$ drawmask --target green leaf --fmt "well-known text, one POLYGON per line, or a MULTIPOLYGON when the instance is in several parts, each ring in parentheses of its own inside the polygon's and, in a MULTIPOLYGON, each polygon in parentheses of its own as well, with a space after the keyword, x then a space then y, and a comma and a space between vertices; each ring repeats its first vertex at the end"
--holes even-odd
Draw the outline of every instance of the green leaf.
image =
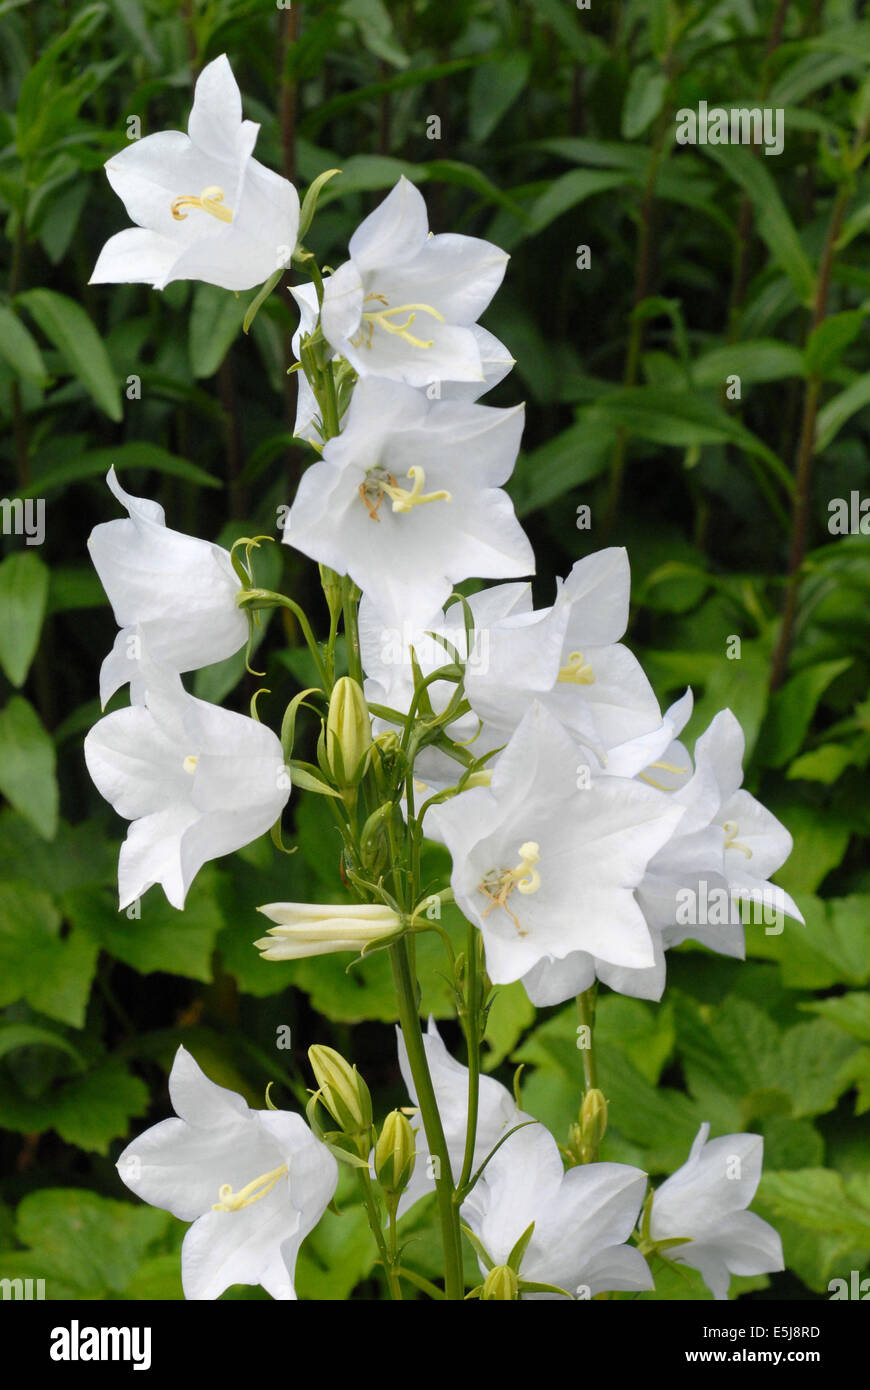
POLYGON ((119 1060, 111 1060, 82 1076, 57 1084, 49 1091, 34 1098, 24 1096, 5 1078, 0 1078, 0 1126, 24 1133, 54 1130, 68 1143, 90 1152, 106 1155, 112 1141, 128 1134, 131 1117, 145 1115, 149 1102, 148 1089, 140 1079, 130 1074, 119 1060))
POLYGON ((609 451, 615 438, 615 429, 608 423, 596 419, 588 423, 582 410, 578 422, 518 461, 510 490, 516 501, 517 516, 523 517, 556 500, 581 484, 590 481, 601 473, 606 466, 609 451))
POLYGON ((92 825, 85 821, 74 828, 61 821, 56 837, 49 845, 18 814, 7 808, 0 815, 0 882, 19 878, 42 890, 50 883, 53 894, 62 894, 72 887, 85 883, 115 883, 117 871, 117 849, 100 837, 95 837, 92 825))
POLYGON ((13 696, 0 714, 0 791, 46 840, 52 840, 57 830, 59 797, 55 769, 56 759, 54 745, 30 703, 20 696, 13 696))
POLYGON ((406 68, 410 59, 396 39, 393 22, 383 0, 343 0, 342 11, 357 25, 365 46, 370 52, 399 68, 406 68))
POLYGON ((870 993, 854 991, 832 998, 801 1003, 800 1008, 818 1014, 851 1035, 870 1044, 870 993))
POLYGON ((624 173, 585 169, 577 169, 569 172, 554 180, 549 187, 533 204, 529 214, 529 224, 525 231, 525 235, 537 234, 565 213, 596 194, 620 187, 626 183, 626 177, 624 173))
POLYGON ((472 75, 469 93, 469 132, 471 140, 477 145, 484 144, 498 125, 502 118, 524 90, 529 76, 531 61, 529 53, 514 51, 505 54, 494 54, 486 64, 475 69, 472 75))
POLYGON ((19 1048, 35 1046, 51 1047, 64 1052, 72 1059, 81 1070, 85 1070, 87 1065, 81 1053, 63 1036, 45 1028, 29 1024, 0 1024, 0 1057, 19 1048))
POLYGON ((759 438, 720 408, 702 397, 683 392, 662 390, 657 387, 632 387, 619 389, 609 393, 597 403, 590 415, 609 420, 653 442, 683 448, 695 445, 730 443, 763 460, 786 492, 791 493, 794 485, 790 474, 781 461, 759 438))
POLYGON ((536 1013, 520 981, 506 986, 500 986, 495 990, 492 1004, 488 1012, 485 1040, 486 1044, 483 1065, 485 1071, 491 1072, 510 1054, 524 1031, 534 1022, 536 1013))
POLYGON ((773 1219, 784 1218, 793 1221, 800 1226, 823 1233, 839 1234, 870 1251, 870 1180, 866 1177, 845 1179, 839 1174, 823 1167, 785 1172, 767 1172, 762 1177, 757 1200, 758 1208, 772 1214, 773 1219))
POLYGON ((0 665, 13 685, 20 687, 25 681, 38 644, 48 595, 49 571, 37 554, 31 548, 8 555, 0 565, 0 665))
POLYGON ((42 331, 58 350, 72 373, 83 385, 100 409, 114 421, 120 422, 123 416, 119 386, 104 343, 84 309, 75 301, 55 291, 43 288, 35 288, 19 294, 16 301, 27 309, 42 331))
POLYGON ((796 229, 764 160, 757 158, 752 150, 739 145, 719 146, 709 144, 703 147, 704 153, 718 164, 737 182, 753 203, 758 231, 768 248, 774 261, 790 279, 802 303, 809 306, 815 293, 815 273, 799 239, 796 229))
POLYGON ((113 465, 119 474, 128 469, 152 470, 165 475, 177 477, 198 486, 222 488, 222 482, 197 465, 147 441, 129 441, 116 447, 88 450, 36 477, 30 487, 21 491, 18 496, 43 496, 46 492, 92 477, 104 477, 113 465))
POLYGON ((623 137, 631 141, 641 135, 659 113, 663 104, 668 84, 667 76, 653 64, 639 63, 632 70, 623 107, 621 128, 623 137))
POLYGON ((348 1208, 344 1205, 340 1216, 328 1210, 303 1244, 297 1265, 295 1283, 298 1296, 302 1299, 341 1301, 348 1299, 356 1286, 371 1273, 377 1256, 377 1252, 364 1209, 358 1205, 348 1208))
POLYGON ((837 660, 823 662, 804 669, 790 679, 771 698, 761 746, 761 755, 766 766, 781 767, 799 751, 822 695, 835 679, 853 664, 853 658, 845 657, 837 660))
POLYGON ((805 926, 789 922, 781 936, 772 936, 753 943, 751 952, 781 961, 783 983, 790 988, 826 989, 838 985, 862 986, 870 983, 870 895, 856 894, 849 897, 824 901, 811 897, 801 897, 800 906, 806 920, 805 926))
POLYGON ((235 294, 210 284, 200 283, 195 288, 190 318, 189 337, 189 349, 191 368, 196 378, 209 378, 218 370, 231 344, 241 330, 249 305, 255 296, 235 294))
POLYGON ((48 378, 46 370, 38 345, 33 337, 11 308, 0 305, 0 354, 21 378, 40 388, 47 384, 48 378))
MULTIPOLYGON (((223 915, 214 896, 214 869, 203 869, 187 897, 183 916, 168 903, 161 889, 155 888, 139 901, 139 918, 118 911, 116 892, 92 885, 75 888, 63 897, 63 908, 70 921, 84 932, 98 945, 142 974, 161 971, 209 983, 212 977, 211 962, 216 937, 224 925, 223 915)), ((255 929, 251 923, 252 939, 255 929)))
POLYGON ((151 1244, 162 1237, 173 1222, 168 1213, 147 1206, 111 1200, 86 1190, 47 1188, 27 1195, 19 1205, 17 1213, 17 1237, 45 1262, 48 1296, 54 1278, 62 1278, 78 1291, 76 1297, 102 1298, 120 1294, 134 1277, 140 1262, 151 1244))
POLYGON ((722 387, 729 375, 739 375, 742 384, 773 381, 804 375, 804 361, 802 353, 792 345, 772 339, 756 339, 719 346, 706 351, 693 364, 692 373, 695 384, 700 387, 722 387))
POLYGON ((24 997, 39 1012, 75 1027, 82 1027, 98 951, 97 945, 84 934, 75 930, 62 939, 60 914, 52 898, 44 891, 22 881, 0 882, 0 1008, 24 997))
POLYGON ((807 374, 826 376, 837 366, 844 351, 860 333, 869 309, 862 308, 831 315, 815 328, 810 335, 804 353, 805 369, 807 374))
POLYGON ((853 753, 846 745, 832 743, 803 754, 791 763, 786 774, 789 780, 801 780, 817 781, 829 786, 837 781, 844 771, 853 762, 853 753))
POLYGON ((815 430, 815 452, 820 453, 826 449, 846 422, 856 413, 870 404, 870 373, 861 376, 847 387, 829 400, 818 412, 815 430))

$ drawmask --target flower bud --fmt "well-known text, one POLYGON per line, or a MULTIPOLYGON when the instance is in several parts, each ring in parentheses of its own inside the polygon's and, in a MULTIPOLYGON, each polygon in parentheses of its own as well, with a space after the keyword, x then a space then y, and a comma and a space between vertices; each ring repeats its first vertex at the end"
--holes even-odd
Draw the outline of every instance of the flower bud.
POLYGON ((375 1169, 378 1180, 385 1192, 396 1196, 404 1190, 413 1172, 416 1158, 414 1134, 408 1119, 400 1110, 393 1110, 386 1118, 377 1141, 374 1155, 375 1169))
POLYGON ((330 701, 326 726, 326 762, 335 783, 342 791, 357 788, 364 774, 372 743, 370 718, 362 688, 352 677, 344 676, 336 682, 330 701))
POLYGON ((372 1107, 369 1089, 354 1065, 353 1067, 334 1049, 321 1045, 314 1045, 309 1050, 309 1060, 319 1087, 321 1102, 343 1132, 356 1136, 370 1131, 372 1124, 372 1107))
POLYGON ((607 1127, 608 1109, 607 1102, 600 1089, 592 1088, 584 1096, 579 1115, 579 1155, 582 1162, 590 1162, 596 1158, 607 1127))
POLYGON ((480 1296, 481 1300, 517 1301, 519 1297, 519 1281, 517 1273, 507 1265, 499 1265, 489 1271, 484 1282, 480 1296))
POLYGON ((402 919, 389 907, 379 904, 330 905, 288 902, 263 905, 257 909, 278 925, 268 929, 268 935, 254 942, 263 959, 279 961, 291 960, 329 953, 364 951, 366 947, 393 935, 402 927, 402 919))

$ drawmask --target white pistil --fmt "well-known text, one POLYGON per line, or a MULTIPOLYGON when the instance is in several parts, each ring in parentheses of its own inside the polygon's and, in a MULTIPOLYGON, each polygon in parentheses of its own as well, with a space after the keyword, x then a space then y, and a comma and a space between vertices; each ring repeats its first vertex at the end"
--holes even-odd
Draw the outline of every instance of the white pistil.
POLYGON ((287 1165, 283 1165, 256 1178, 239 1191, 234 1193, 231 1184, 222 1185, 219 1190, 219 1202, 212 1206, 213 1211, 233 1212, 249 1206, 265 1197, 288 1171, 287 1165))
POLYGON ((188 755, 183 761, 183 769, 192 775, 196 770, 198 762, 198 755, 188 755))

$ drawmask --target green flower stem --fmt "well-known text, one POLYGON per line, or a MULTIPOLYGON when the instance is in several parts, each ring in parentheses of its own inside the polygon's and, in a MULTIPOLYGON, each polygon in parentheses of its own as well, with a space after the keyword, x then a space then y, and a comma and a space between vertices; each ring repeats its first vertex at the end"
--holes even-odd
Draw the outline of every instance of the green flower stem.
POLYGON ((342 583, 344 624, 347 647, 348 672, 362 687, 363 681, 358 625, 358 596, 355 585, 349 576, 343 576, 342 583))
POLYGON ((597 1067, 594 1043, 595 1008, 597 988, 594 983, 590 988, 577 996, 577 1012, 579 1024, 588 1027, 590 1032, 590 1047, 581 1049, 583 1059, 584 1081, 584 1092, 597 1088, 597 1067))
POLYGON ((480 1055, 478 945, 474 927, 469 922, 467 937, 466 962, 467 969, 466 986, 466 1010, 463 1020, 463 1025, 467 1044, 469 1077, 466 1143, 462 1171, 453 1200, 458 1204, 461 1200, 472 1175, 478 1116, 479 1099, 480 1055))
POLYGON ((366 1209, 369 1225, 376 1242, 385 1271, 391 1299, 395 1301, 402 1301, 401 1285, 395 1269, 396 1262, 395 1249, 391 1252, 387 1246, 369 1172, 364 1169, 357 1169, 358 1177, 366 1209))
POLYGON ((461 1238, 458 1210, 453 1201, 453 1182, 449 1155, 426 1056, 417 1005, 416 984, 411 969, 407 939, 403 938, 390 947, 390 952, 401 1026, 429 1150, 438 1163, 436 1190, 444 1253, 446 1297, 451 1300, 462 1300, 464 1295, 461 1238))
POLYGON ((260 589, 249 589, 241 591, 247 599, 260 597, 266 601, 262 606, 267 607, 284 607, 293 613, 299 623, 307 645, 315 662, 319 676, 327 694, 329 690, 326 670, 321 651, 307 617, 300 605, 285 595, 270 590, 260 589))

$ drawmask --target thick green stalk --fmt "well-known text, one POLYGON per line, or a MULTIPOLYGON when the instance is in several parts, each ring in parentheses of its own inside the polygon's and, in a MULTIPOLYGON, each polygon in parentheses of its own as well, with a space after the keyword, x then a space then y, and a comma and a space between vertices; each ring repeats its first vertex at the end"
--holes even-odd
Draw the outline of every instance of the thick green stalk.
POLYGON ((453 1201, 454 1188, 449 1155, 426 1056, 417 1004, 415 983, 411 968, 407 939, 402 938, 390 948, 390 952, 401 1026, 429 1150, 437 1165, 436 1191, 445 1262, 445 1291, 447 1299, 460 1300, 464 1297, 461 1238, 458 1211, 453 1201))
POLYGON ((463 1021, 468 1053, 468 1071, 469 1075, 466 1143, 462 1171, 457 1187, 457 1195, 460 1200, 472 1175, 479 1105, 480 1055, 478 945, 474 927, 469 923, 467 937, 466 964, 467 971, 466 992, 466 1013, 463 1021))
POLYGON ((589 1047, 580 1049, 583 1057, 584 1087, 585 1092, 597 1088, 597 1067, 594 1044, 594 1033, 596 990, 594 983, 590 988, 577 996, 577 1012, 579 1024, 589 1029, 589 1047))

